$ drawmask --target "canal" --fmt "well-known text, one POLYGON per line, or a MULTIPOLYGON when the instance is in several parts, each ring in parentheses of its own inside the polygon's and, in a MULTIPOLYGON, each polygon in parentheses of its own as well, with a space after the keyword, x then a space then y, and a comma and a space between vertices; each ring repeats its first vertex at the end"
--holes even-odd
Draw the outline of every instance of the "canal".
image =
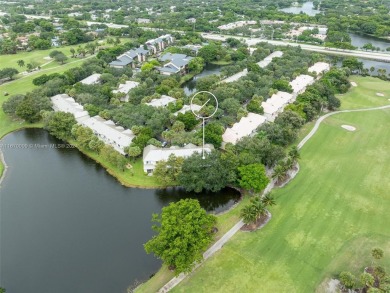
POLYGON ((83 293, 87 292, 102 293, 122 293, 137 280, 142 281, 146 280, 161 267, 161 262, 152 255, 147 255, 142 247, 154 234, 151 228, 151 217, 153 213, 159 213, 163 207, 182 198, 199 197, 201 205, 210 212, 220 212, 232 206, 240 198, 237 191, 229 189, 213 194, 196 195, 183 192, 180 188, 161 190, 152 190, 123 187, 98 164, 75 149, 40 148, 36 147, 61 143, 42 129, 26 129, 8 135, 0 142, 8 168, 0 189, 0 285, 4 287, 11 293, 83 293))

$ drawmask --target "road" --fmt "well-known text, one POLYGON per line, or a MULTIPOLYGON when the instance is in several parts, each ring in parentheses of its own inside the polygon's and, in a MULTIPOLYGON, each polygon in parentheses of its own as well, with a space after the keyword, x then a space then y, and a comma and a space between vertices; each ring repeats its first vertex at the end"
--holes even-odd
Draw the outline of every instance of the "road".
POLYGON ((224 41, 228 38, 234 38, 242 40, 242 39, 246 42, 248 46, 253 46, 261 42, 267 42, 274 45, 287 46, 300 46, 304 50, 322 53, 334 55, 338 55, 354 57, 373 60, 377 61, 388 62, 390 63, 390 53, 378 52, 372 52, 357 50, 346 50, 334 48, 327 48, 318 46, 299 43, 286 41, 269 40, 265 39, 244 37, 218 34, 201 33, 202 37, 209 40, 224 41))

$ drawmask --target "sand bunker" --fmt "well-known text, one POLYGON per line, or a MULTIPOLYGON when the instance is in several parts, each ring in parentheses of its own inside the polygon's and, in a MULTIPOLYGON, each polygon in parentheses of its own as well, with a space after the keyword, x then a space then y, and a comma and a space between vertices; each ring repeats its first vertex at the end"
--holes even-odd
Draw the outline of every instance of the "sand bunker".
POLYGON ((357 83, 355 82, 351 82, 351 85, 355 87, 357 86, 357 83))
POLYGON ((354 131, 357 129, 355 127, 348 125, 342 125, 341 127, 349 131, 354 131))
POLYGON ((42 58, 45 60, 49 60, 53 59, 49 56, 42 58))
POLYGON ((384 94, 382 93, 376 93, 377 96, 384 97, 384 94))

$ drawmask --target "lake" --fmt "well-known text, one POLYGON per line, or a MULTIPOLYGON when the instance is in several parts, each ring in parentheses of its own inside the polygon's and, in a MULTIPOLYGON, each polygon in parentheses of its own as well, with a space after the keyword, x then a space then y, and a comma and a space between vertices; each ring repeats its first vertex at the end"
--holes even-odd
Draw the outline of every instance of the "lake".
POLYGON ((372 36, 362 34, 350 33, 351 40, 351 44, 356 47, 360 48, 367 43, 371 43, 376 47, 378 47, 385 52, 386 48, 390 47, 390 40, 386 40, 382 39, 372 36))
MULTIPOLYGON (((165 190, 150 190, 123 187, 99 165, 75 149, 35 148, 34 144, 45 145, 61 143, 42 129, 26 129, 6 136, 1 142, 8 169, 0 188, 0 285, 6 288, 8 293, 84 293, 88 292, 101 293, 121 293, 136 280, 144 281, 160 268, 161 262, 152 255, 146 255, 142 245, 154 235, 150 227, 152 213, 159 213, 163 207, 174 201, 196 195, 183 192, 179 187, 165 190), (28 148, 5 148, 6 145, 32 145, 28 148)), ((239 194, 235 190, 227 189, 215 194, 207 194, 199 197, 203 207, 212 212, 222 211, 233 205, 239 198, 239 194)))
POLYGON ((310 2, 306 2, 301 6, 292 6, 287 8, 283 8, 279 10, 284 12, 296 14, 305 13, 310 16, 314 16, 317 14, 321 13, 321 11, 314 9, 314 5, 313 2, 312 2, 308 1, 310 2))

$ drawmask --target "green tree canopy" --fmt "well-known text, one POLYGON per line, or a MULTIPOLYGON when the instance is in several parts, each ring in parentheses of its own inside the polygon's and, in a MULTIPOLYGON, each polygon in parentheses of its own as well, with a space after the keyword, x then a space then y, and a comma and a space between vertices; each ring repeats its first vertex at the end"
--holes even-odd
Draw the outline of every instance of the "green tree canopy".
POLYGON ((66 140, 67 139, 71 136, 71 132, 72 128, 77 122, 74 117, 73 114, 69 113, 61 112, 50 112, 45 116, 44 117, 44 127, 48 130, 50 134, 62 140, 66 140))
POLYGON ((194 191, 198 193, 204 189, 209 191, 216 192, 220 190, 229 184, 230 184, 236 181, 235 170, 231 166, 230 162, 221 158, 220 153, 213 151, 210 153, 205 154, 205 159, 202 159, 202 154, 196 153, 185 160, 182 166, 182 173, 178 176, 179 184, 181 185, 188 191, 194 191))
POLYGON ((204 209, 202 209, 198 201, 193 199, 184 199, 163 208, 161 215, 154 214, 152 221, 158 223, 152 227, 158 234, 147 242, 144 246, 147 253, 153 253, 167 265, 175 268, 176 276, 182 272, 190 272, 193 267, 195 262, 202 260, 202 253, 208 246, 211 242, 213 237, 211 231, 216 222, 216 218, 212 215, 208 215, 204 209))
POLYGON ((240 178, 239 181, 241 187, 248 190, 256 192, 260 192, 261 191, 266 187, 270 180, 269 179, 266 174, 265 168, 264 165, 260 164, 250 164, 248 165, 239 167, 238 169, 240 178))
POLYGON ((12 80, 15 75, 19 73, 17 69, 13 68, 5 68, 1 70, 0 71, 0 79, 6 78, 10 78, 12 80))

